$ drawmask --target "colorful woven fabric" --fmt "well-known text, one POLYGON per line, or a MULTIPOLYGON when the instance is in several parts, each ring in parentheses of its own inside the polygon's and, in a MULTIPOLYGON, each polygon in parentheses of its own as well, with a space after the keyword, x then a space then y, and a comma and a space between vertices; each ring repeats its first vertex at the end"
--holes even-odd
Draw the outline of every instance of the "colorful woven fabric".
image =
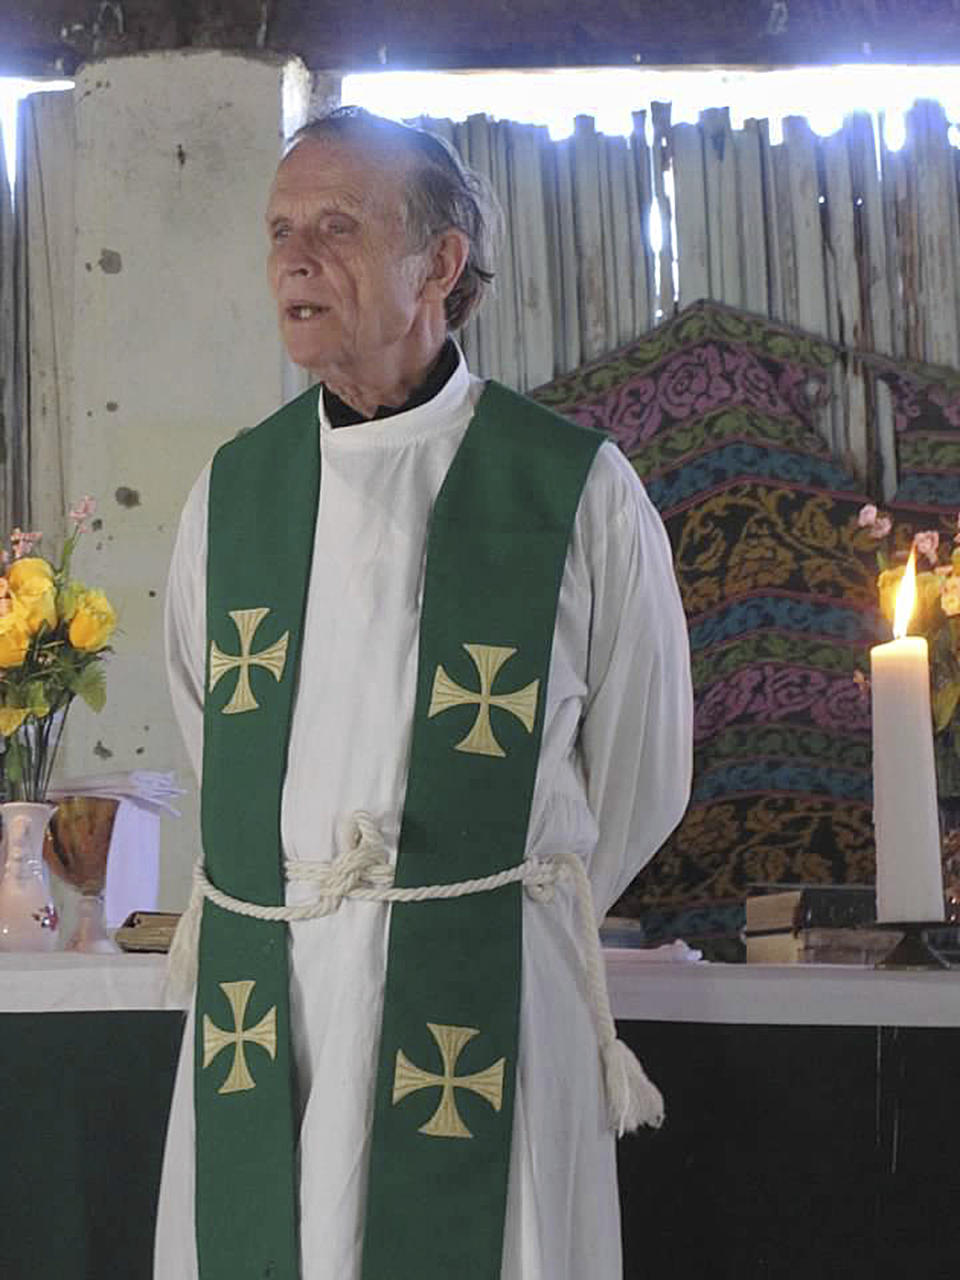
POLYGON ((828 370, 837 356, 828 344, 712 304, 698 303, 643 339, 538 391, 536 398, 576 420, 608 431, 630 458, 663 516, 674 550, 677 573, 690 630, 695 698, 695 763, 692 802, 680 826, 618 907, 623 914, 741 898, 751 882, 871 883, 874 875, 869 702, 853 678, 879 635, 873 564, 857 515, 867 497, 814 430, 814 416, 828 401, 828 370))
POLYGON ((899 483, 893 504, 901 518, 931 527, 943 519, 951 536, 956 528, 956 515, 960 505, 960 371, 905 363, 877 370, 892 392, 897 443, 899 483))

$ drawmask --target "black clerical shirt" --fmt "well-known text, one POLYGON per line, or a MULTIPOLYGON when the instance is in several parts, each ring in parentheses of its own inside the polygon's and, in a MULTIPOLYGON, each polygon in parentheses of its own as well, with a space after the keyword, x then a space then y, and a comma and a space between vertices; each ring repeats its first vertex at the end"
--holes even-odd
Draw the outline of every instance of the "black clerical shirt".
POLYGON ((448 338, 427 377, 411 394, 403 404, 395 407, 380 405, 370 419, 366 418, 327 388, 323 389, 324 403, 331 426, 335 428, 388 417, 420 406, 426 403, 438 393, 456 370, 459 362, 458 351, 452 339, 448 338))

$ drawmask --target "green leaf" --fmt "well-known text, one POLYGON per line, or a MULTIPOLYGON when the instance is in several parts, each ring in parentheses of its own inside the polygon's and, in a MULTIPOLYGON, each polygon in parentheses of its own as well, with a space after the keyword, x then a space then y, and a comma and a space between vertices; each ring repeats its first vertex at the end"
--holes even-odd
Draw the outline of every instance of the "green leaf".
POLYGON ((940 732, 949 724, 956 710, 960 695, 960 683, 951 681, 935 691, 932 698, 932 707, 935 731, 940 732))
POLYGON ((23 774, 20 752, 14 739, 8 739, 5 757, 5 772, 8 783, 15 784, 22 780, 23 774))
POLYGON ((71 673, 67 684, 71 692, 82 698, 85 703, 95 712, 101 712, 106 703, 106 679, 102 667, 96 664, 90 664, 78 672, 71 673))
POLYGON ((67 621, 71 620, 86 589, 82 582, 75 580, 67 580, 58 595, 57 604, 58 617, 67 621))
POLYGON ((58 569, 58 577, 63 581, 68 581, 71 564, 72 556, 79 537, 79 529, 75 529, 73 533, 67 537, 64 543, 63 548, 60 565, 58 569))
POLYGON ((25 685, 20 692, 20 699, 17 704, 26 707, 36 718, 42 718, 50 713, 50 701, 44 683, 39 680, 34 680, 25 685))

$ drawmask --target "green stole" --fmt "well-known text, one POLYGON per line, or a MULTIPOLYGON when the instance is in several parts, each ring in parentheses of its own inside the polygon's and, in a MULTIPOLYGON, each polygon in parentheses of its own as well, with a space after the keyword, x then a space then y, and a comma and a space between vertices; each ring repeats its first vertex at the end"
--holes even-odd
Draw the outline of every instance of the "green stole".
MULTIPOLYGON (((557 603, 569 539, 582 488, 602 438, 491 382, 479 402, 435 504, 429 527, 412 745, 395 880, 398 886, 447 884, 500 872, 522 862, 542 732, 557 603)), ((500 1272, 519 1032, 522 888, 516 883, 488 893, 392 906, 363 1256, 363 1280, 497 1280, 500 1272)), ((205 710, 202 822, 206 875, 221 891, 263 906, 284 903, 280 808, 321 477, 315 388, 218 452, 211 470, 207 602, 209 664, 205 710)), ((201 928, 195 1051, 197 1244, 200 1280, 295 1280, 299 1273, 295 1115, 286 925, 246 918, 205 902, 201 928)))

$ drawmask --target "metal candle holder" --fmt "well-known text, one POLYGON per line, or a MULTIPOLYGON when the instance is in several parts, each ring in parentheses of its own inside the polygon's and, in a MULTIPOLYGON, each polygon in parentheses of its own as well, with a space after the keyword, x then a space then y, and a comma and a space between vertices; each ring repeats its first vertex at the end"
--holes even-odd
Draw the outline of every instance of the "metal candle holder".
POLYGON ((877 969, 950 969, 948 962, 931 947, 926 939, 926 932, 935 928, 944 929, 944 921, 930 921, 877 922, 869 927, 901 932, 903 936, 889 954, 875 964, 877 969))

